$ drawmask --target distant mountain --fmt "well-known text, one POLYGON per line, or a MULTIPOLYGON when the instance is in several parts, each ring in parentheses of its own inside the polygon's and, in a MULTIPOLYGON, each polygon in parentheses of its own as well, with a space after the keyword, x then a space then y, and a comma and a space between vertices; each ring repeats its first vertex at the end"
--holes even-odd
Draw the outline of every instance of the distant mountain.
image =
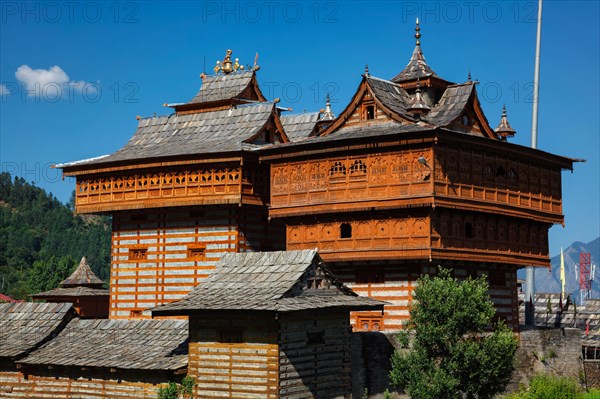
MULTIPOLYGON (((564 250, 566 286, 564 290, 575 298, 579 298, 579 269, 580 261, 579 257, 581 252, 589 252, 591 256, 591 263, 597 265, 596 276, 596 280, 592 284, 593 291, 592 296, 595 298, 600 298, 600 237, 586 244, 578 241, 576 241, 564 250)), ((560 283, 560 254, 551 259, 551 270, 541 269, 537 269, 535 282, 536 286, 536 291, 540 293, 560 292, 561 288, 560 283)), ((525 277, 525 272, 523 268, 518 274, 520 279, 525 277)))

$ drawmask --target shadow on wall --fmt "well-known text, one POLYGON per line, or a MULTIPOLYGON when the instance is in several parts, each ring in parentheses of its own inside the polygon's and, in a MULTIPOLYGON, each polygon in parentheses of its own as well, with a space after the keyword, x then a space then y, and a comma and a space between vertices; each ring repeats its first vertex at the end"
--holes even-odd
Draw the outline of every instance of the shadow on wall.
POLYGON ((399 345, 396 339, 396 333, 370 332, 356 332, 352 334, 352 388, 353 398, 361 398, 365 390, 368 390, 369 398, 383 398, 383 393, 388 387, 389 379, 388 375, 391 368, 390 359, 394 351, 399 345))

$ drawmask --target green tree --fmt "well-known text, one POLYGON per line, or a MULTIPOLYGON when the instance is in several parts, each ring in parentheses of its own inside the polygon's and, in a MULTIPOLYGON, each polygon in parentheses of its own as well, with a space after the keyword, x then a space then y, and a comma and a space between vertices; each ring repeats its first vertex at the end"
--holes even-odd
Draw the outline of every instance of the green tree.
POLYGON ((59 258, 55 256, 52 256, 46 260, 35 261, 31 270, 30 270, 28 283, 31 292, 36 293, 49 290, 58 287, 61 281, 62 281, 72 273, 77 264, 76 260, 72 257, 68 255, 59 258))
POLYGON ((399 338, 405 345, 405 350, 395 352, 391 359, 390 381, 394 387, 405 389, 412 399, 447 398, 483 399, 492 397, 503 390, 509 381, 514 367, 513 362, 517 346, 517 341, 512 331, 502 322, 493 323, 495 310, 488 293, 488 285, 485 278, 460 280, 451 277, 449 270, 441 269, 437 278, 425 275, 420 278, 413 294, 414 301, 410 310, 410 319, 399 338), (407 341, 409 334, 412 338, 410 348, 407 341))
POLYGON ((78 260, 85 255, 96 275, 105 281, 109 280, 111 220, 107 216, 83 216, 75 215, 68 205, 63 204, 50 194, 18 177, 12 178, 7 172, 0 172, 0 292, 18 299, 27 299, 28 295, 39 291, 40 287, 53 285, 61 282, 51 278, 46 284, 44 277, 53 276, 50 265, 58 265, 58 261, 66 255, 78 260), (37 261, 37 270, 32 269, 37 261))

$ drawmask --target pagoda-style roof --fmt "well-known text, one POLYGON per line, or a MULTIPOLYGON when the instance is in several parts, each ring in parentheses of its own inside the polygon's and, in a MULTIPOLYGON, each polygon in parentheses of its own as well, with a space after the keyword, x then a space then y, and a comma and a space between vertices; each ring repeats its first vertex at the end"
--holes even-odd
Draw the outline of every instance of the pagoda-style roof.
POLYGON ((104 281, 98 278, 93 272, 87 261, 87 257, 82 257, 82 258, 78 266, 72 274, 60 283, 60 286, 64 288, 75 287, 79 287, 100 288, 104 285, 104 281))
POLYGON ((412 80, 421 79, 428 77, 439 77, 426 62, 420 44, 416 44, 409 62, 405 68, 390 80, 396 83, 412 80))
MULTIPOLYGON (((413 125, 419 128, 426 127, 430 129, 447 128, 466 133, 464 128, 458 129, 456 121, 464 114, 471 113, 475 114, 482 130, 480 135, 497 140, 496 134, 489 125, 478 100, 474 82, 468 82, 463 84, 447 86, 438 102, 431 108, 427 107, 426 112, 418 115, 414 112, 415 100, 408 92, 397 83, 365 74, 358 89, 346 108, 331 125, 320 135, 324 137, 334 134, 339 137, 347 132, 354 132, 358 130, 371 130, 375 136, 379 130, 384 135, 386 130, 381 127, 382 123, 387 127, 393 126, 393 120, 402 126, 413 125), (372 129, 367 126, 360 128, 353 126, 346 126, 345 122, 354 112, 360 101, 368 93, 388 117, 388 122, 377 121, 377 127, 372 129)), ((402 130, 421 130, 402 127, 402 130)))
POLYGON ((315 132, 320 116, 320 112, 313 112, 309 113, 295 114, 281 116, 280 119, 288 138, 293 142, 302 140, 308 138, 311 134, 315 132))
POLYGON ((69 321, 75 317, 72 303, 43 303, 23 302, 21 303, 0 303, 0 358, 7 358, 16 359, 26 355, 54 336, 58 331, 62 330, 69 321))
POLYGON ((383 302, 364 297, 360 297, 340 282, 329 270, 320 258, 316 250, 298 251, 259 252, 251 253, 229 253, 224 255, 211 274, 204 280, 189 294, 181 300, 157 307, 152 310, 153 315, 178 315, 210 310, 247 310, 288 312, 311 309, 332 308, 340 308, 356 310, 383 310, 383 302))
POLYGON ((188 320, 92 320, 74 319, 56 337, 36 351, 17 363, 29 365, 58 366, 92 367, 137 370, 175 371, 187 367, 188 356, 188 320))
MULTIPOLYGON (((140 120, 136 132, 126 145, 112 154, 104 157, 99 157, 88 160, 56 165, 56 167, 66 169, 73 167, 86 168, 91 165, 100 166, 113 163, 136 162, 152 159, 162 159, 172 157, 190 157, 206 154, 213 154, 231 152, 239 152, 243 150, 253 150, 267 143, 259 138, 260 134, 277 115, 275 103, 265 102, 234 106, 230 108, 197 113, 183 114, 176 114, 146 118, 140 120)), ((287 137, 282 134, 281 140, 287 141, 287 137)), ((278 119, 273 122, 277 128, 278 119)), ((279 127, 277 131, 282 131, 283 127, 279 127)))
POLYGON ((94 274, 85 257, 82 258, 78 266, 72 274, 60 283, 59 287, 51 290, 30 295, 31 298, 40 300, 51 299, 55 300, 61 298, 66 301, 70 298, 85 297, 95 297, 110 296, 109 289, 102 289, 105 283, 94 274))
POLYGON ((468 83, 448 86, 445 90, 439 102, 433 107, 428 115, 423 117, 424 120, 438 127, 445 127, 449 125, 464 113, 472 98, 476 90, 474 83, 470 82, 468 83))
MULTIPOLYGON (((241 71, 239 72, 233 72, 227 75, 208 75, 203 78, 201 87, 197 94, 186 104, 197 104, 224 101, 232 99, 244 99, 244 93, 248 87, 252 84, 255 77, 255 71, 241 71)), ((265 101, 264 96, 260 101, 265 101)))

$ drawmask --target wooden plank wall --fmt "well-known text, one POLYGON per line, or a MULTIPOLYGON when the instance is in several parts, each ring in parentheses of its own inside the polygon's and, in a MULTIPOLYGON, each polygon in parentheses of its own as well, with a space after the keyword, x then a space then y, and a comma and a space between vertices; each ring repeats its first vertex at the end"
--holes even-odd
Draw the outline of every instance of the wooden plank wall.
POLYGON ((285 234, 286 228, 283 222, 279 220, 268 220, 268 208, 259 206, 243 206, 240 213, 239 222, 239 240, 238 244, 239 252, 252 251, 277 251, 286 249, 285 238, 285 234))
POLYGON ((111 299, 110 318, 130 318, 134 312, 177 300, 192 290, 213 268, 223 254, 227 252, 237 252, 239 239, 238 223, 239 209, 236 205, 208 207, 154 209, 141 212, 116 213, 113 217, 113 259, 111 269, 111 299), (132 251, 137 249, 146 250, 146 259, 131 259, 132 251), (198 255, 189 252, 193 249, 199 249, 198 255))
POLYGON ((285 227, 279 222, 268 222, 267 208, 262 206, 217 205, 211 206, 153 209, 143 211, 116 213, 113 217, 113 237, 112 250, 110 318, 149 317, 149 313, 140 311, 180 299, 202 280, 226 252, 234 252, 284 249, 285 227), (146 251, 143 259, 136 259, 133 253, 137 250, 146 251))
POLYGON ((197 390, 195 398, 202 399, 214 398, 249 399, 278 399, 278 367, 279 355, 277 341, 277 324, 273 315, 261 316, 244 313, 223 311, 219 314, 204 314, 200 316, 190 316, 190 336, 188 374, 197 380, 197 390))
POLYGON ((351 365, 350 326, 347 312, 324 311, 290 312, 280 316, 281 323, 279 357, 280 383, 279 394, 281 399, 309 398, 351 398, 351 365))
POLYGON ((115 399, 133 398, 140 399, 156 399, 158 390, 161 384, 156 382, 139 382, 144 379, 140 373, 141 378, 121 379, 114 375, 106 375, 106 378, 78 377, 68 377, 52 370, 41 373, 32 373, 25 376, 20 372, 0 371, 0 398, 5 399, 115 399))
MULTIPOLYGON (((477 277, 484 275, 488 276, 490 297, 496 308, 498 317, 502 317, 511 328, 518 328, 518 293, 516 273, 517 267, 503 264, 488 264, 461 262, 437 262, 422 264, 415 262, 395 263, 391 262, 354 262, 350 263, 342 262, 329 264, 335 275, 358 294, 389 302, 384 308, 384 313, 378 328, 387 331, 393 331, 402 328, 402 323, 409 319, 409 307, 412 300, 412 292, 416 286, 418 277, 421 273, 436 274, 438 269, 437 264, 441 264, 445 267, 453 269, 453 275, 461 280, 468 276, 477 277)), ((376 330, 372 323, 381 317, 381 312, 351 312, 351 323, 354 331, 364 331, 363 325, 359 324, 359 319, 370 321, 369 330, 376 330)))
POLYGON ((354 331, 364 331, 363 326, 358 323, 359 316, 372 321, 369 330, 378 330, 373 326, 373 322, 381 318, 380 330, 398 330, 402 327, 402 323, 409 318, 409 305, 412 298, 412 291, 416 285, 416 281, 422 270, 421 264, 417 262, 396 263, 388 261, 377 261, 365 263, 361 262, 345 263, 340 262, 330 265, 335 275, 358 294, 391 303, 384 307, 383 318, 380 311, 370 312, 351 312, 351 323, 354 331))

